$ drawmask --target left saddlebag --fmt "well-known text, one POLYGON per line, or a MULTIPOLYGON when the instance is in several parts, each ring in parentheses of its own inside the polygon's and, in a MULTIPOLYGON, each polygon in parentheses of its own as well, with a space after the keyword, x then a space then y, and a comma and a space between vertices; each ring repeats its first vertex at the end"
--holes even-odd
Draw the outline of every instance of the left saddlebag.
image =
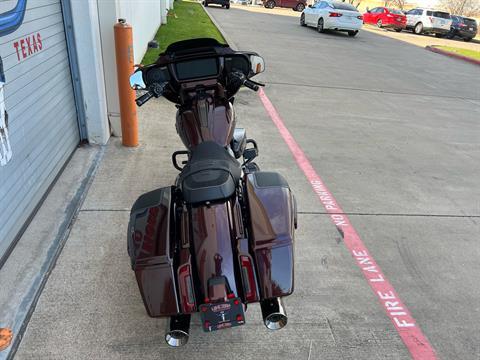
POLYGON ((128 231, 128 251, 138 284, 147 312, 151 317, 170 316, 179 313, 179 308, 173 256, 173 243, 175 235, 173 187, 165 187, 144 194, 137 199, 131 210, 128 231))

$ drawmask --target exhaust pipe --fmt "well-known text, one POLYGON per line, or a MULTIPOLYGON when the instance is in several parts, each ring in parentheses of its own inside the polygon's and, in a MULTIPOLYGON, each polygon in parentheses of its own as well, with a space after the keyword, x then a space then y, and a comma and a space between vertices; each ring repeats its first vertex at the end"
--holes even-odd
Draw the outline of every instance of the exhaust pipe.
POLYGON ((281 329, 286 326, 288 320, 284 305, 281 298, 270 298, 272 299, 267 299, 260 302, 263 319, 265 326, 270 330, 277 330, 281 329))
POLYGON ((170 317, 170 322, 168 330, 165 336, 165 340, 168 345, 172 347, 179 347, 185 345, 188 341, 191 315, 178 315, 170 317))

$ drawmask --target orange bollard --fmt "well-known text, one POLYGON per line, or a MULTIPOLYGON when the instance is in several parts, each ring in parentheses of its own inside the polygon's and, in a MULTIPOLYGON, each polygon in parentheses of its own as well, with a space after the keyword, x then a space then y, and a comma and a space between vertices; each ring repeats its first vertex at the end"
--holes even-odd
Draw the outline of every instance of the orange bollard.
POLYGON ((120 107, 120 111, 122 134, 122 145, 129 147, 133 147, 138 146, 138 129, 137 110, 135 102, 135 91, 131 89, 129 79, 134 70, 133 38, 131 25, 127 24, 125 19, 119 19, 117 24, 114 25, 114 33, 116 56, 117 69, 118 87, 120 107))

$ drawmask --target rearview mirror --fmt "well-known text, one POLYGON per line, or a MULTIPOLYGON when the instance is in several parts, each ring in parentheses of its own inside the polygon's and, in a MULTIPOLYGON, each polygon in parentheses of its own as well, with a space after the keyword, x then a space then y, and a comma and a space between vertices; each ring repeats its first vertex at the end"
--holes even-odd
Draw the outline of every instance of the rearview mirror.
POLYGON ((255 55, 251 55, 250 57, 251 69, 254 74, 258 74, 263 72, 265 69, 265 64, 264 60, 261 56, 255 55))
POLYGON ((143 79, 143 74, 141 70, 136 70, 130 77, 130 85, 133 90, 142 90, 146 89, 146 86, 143 79))

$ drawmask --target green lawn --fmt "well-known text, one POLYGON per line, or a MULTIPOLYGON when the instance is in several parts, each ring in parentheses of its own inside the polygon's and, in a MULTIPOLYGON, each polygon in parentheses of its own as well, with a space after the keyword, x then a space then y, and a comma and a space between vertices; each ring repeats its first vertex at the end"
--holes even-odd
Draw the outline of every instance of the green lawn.
POLYGON ((445 46, 435 46, 442 50, 447 51, 461 55, 477 60, 480 60, 480 51, 471 50, 453 47, 445 46))
POLYGON ((163 52, 172 42, 194 38, 209 37, 217 39, 219 42, 226 43, 222 36, 203 9, 201 4, 196 2, 190 1, 175 0, 174 5, 174 10, 171 10, 167 19, 167 24, 162 25, 159 29, 155 37, 161 47, 158 49, 149 49, 142 60, 142 64, 149 64, 155 62, 158 57, 159 53, 163 52))

